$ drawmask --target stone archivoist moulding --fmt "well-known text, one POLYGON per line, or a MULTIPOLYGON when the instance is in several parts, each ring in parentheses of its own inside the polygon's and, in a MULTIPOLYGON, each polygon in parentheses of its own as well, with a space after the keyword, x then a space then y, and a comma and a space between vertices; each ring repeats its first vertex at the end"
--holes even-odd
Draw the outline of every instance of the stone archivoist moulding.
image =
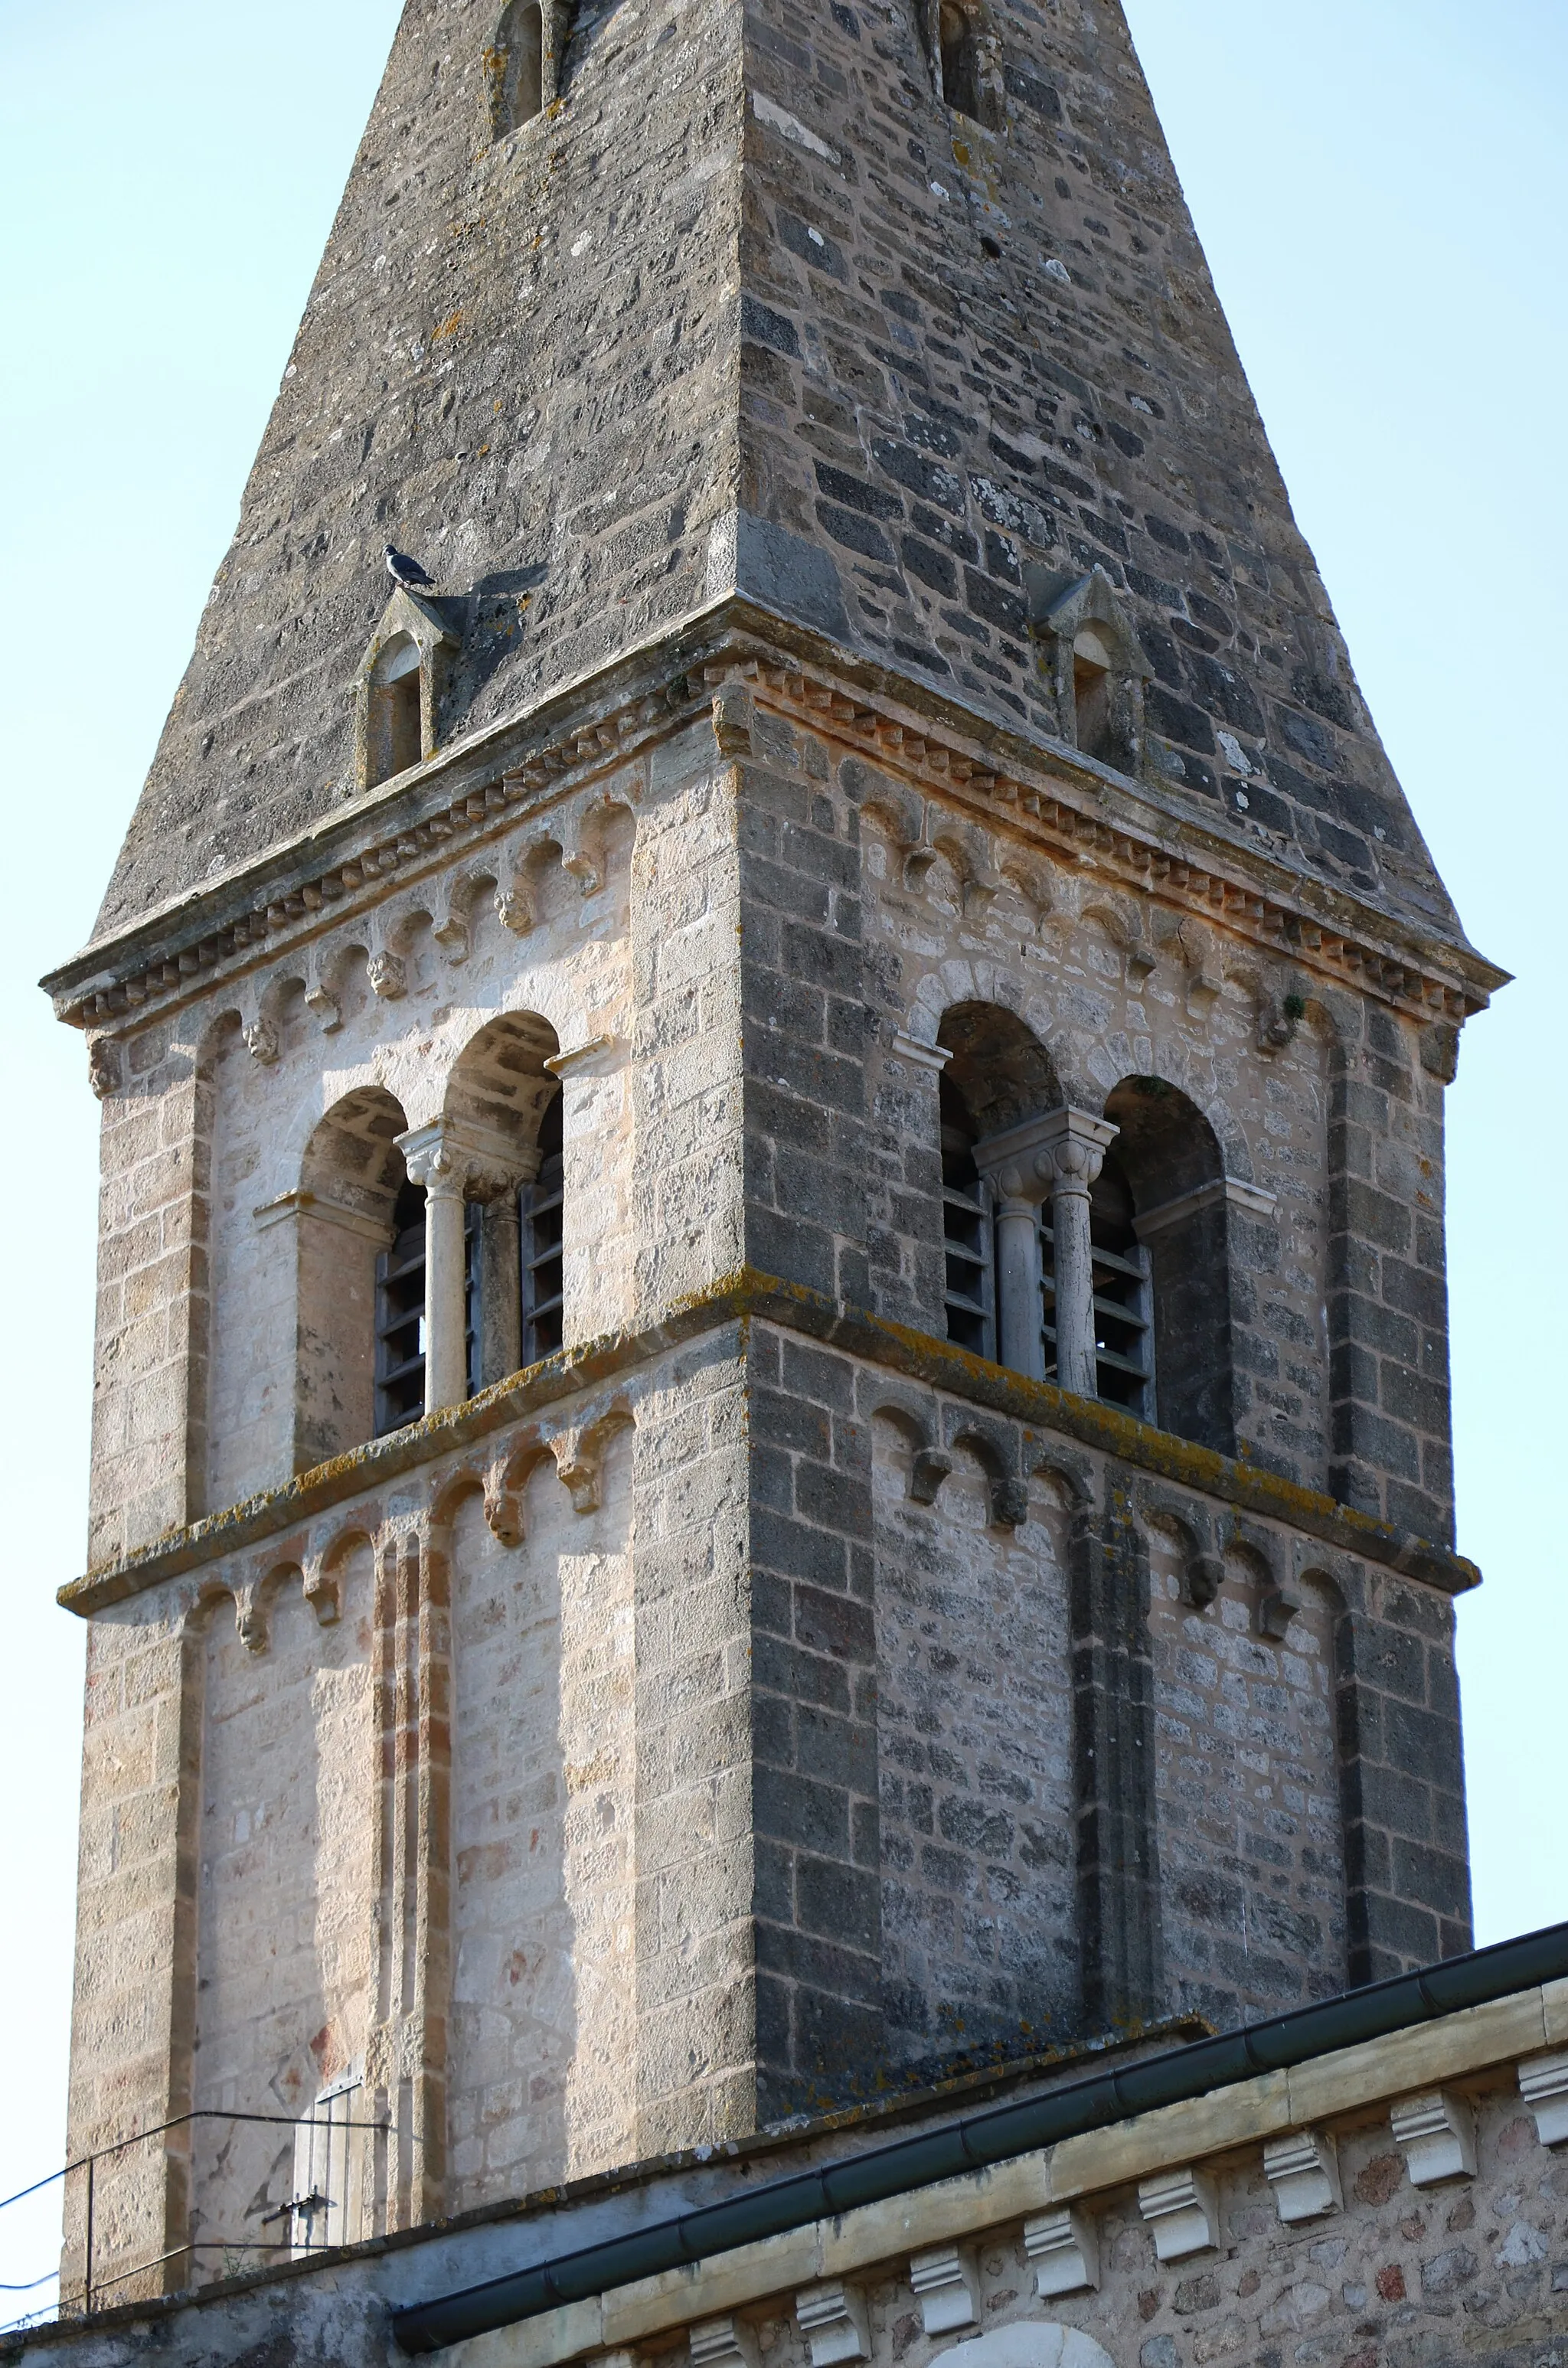
POLYGON ((1473 2112, 1466 2099, 1445 2090, 1406 2099, 1393 2107, 1391 2116, 1392 2136, 1403 2154, 1412 2185, 1423 2187, 1476 2175, 1473 2112))

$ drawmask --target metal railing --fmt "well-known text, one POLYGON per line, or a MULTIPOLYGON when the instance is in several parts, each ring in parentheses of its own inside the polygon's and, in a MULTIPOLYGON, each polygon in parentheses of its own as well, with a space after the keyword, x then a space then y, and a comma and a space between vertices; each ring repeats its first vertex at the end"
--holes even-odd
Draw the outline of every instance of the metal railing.
MULTIPOLYGON (((292 2198, 257 2225, 286 2219, 292 2225, 275 2240, 198 2237, 132 2266, 99 2277, 96 2272, 95 2246, 101 2195, 100 2169, 134 2147, 199 2123, 213 2121, 278 2127, 295 2134, 321 2131, 333 2136, 354 2130, 388 2135, 392 2123, 313 2112, 299 2116, 198 2108, 83 2155, 0 2202, 1 2214, 79 2175, 85 2175, 81 2284, 69 2299, 62 2293, 54 2305, 0 2323, 7 2328, 88 2315, 105 2306, 104 2295, 173 2261, 203 2254, 288 2256, 331 2248, 330 2216, 334 2201, 312 2180, 310 2194, 292 2198), (324 2230, 318 2242, 315 2232, 318 2220, 324 2230)), ((0 2283, 0 2297, 39 2291, 62 2272, 52 2270, 23 2284, 0 2283)))

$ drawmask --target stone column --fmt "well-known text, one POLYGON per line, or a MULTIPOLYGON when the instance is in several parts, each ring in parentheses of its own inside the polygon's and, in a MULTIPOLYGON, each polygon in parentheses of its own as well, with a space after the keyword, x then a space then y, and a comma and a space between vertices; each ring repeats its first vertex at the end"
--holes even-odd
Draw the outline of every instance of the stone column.
POLYGON ((519 1369, 522 1360, 520 1216, 516 1185, 495 1194, 484 1203, 482 1219, 482 1264, 480 1383, 485 1388, 519 1369))
POLYGON ((1118 1129, 1103 1118, 1062 1108, 987 1139, 974 1147, 975 1165, 997 1192, 997 1266, 1000 1360, 1012 1369, 1036 1379, 1044 1378, 1038 1212, 1049 1191, 1053 1202, 1058 1378, 1061 1387, 1089 1396, 1096 1394, 1089 1194, 1118 1129))
POLYGON ((1051 1115, 1051 1132, 1038 1156, 1050 1163, 1055 1258, 1056 1323, 1059 1385, 1081 1395, 1098 1395, 1093 1284, 1090 1194, 1102 1168, 1105 1153, 1119 1130, 1106 1120, 1067 1108, 1051 1115))
POLYGON ((426 1328, 425 1412, 427 1417, 467 1397, 466 1343, 465 1211, 469 1176, 468 1163, 443 1137, 440 1123, 400 1139, 411 1180, 426 1191, 426 1328))
MULTIPOLYGON (((463 1121, 444 1117, 398 1138, 411 1180, 426 1190, 426 1416, 464 1402, 468 1395, 465 1222, 468 1197, 494 1201, 515 1194, 528 1170, 528 1156, 489 1129, 463 1121)), ((498 1230, 511 1239, 514 1311, 510 1326, 513 1362, 500 1371, 515 1370, 517 1349, 517 1235, 515 1223, 498 1230)), ((482 1342, 482 1356, 488 1377, 489 1358, 482 1342)))

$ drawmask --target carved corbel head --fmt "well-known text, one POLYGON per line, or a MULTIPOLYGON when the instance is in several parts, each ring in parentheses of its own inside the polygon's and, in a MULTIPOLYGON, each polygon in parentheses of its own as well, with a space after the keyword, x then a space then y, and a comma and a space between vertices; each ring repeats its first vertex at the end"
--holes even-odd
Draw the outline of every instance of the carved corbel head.
POLYGON ((101 1036, 90 1039, 87 1048, 90 1087, 95 1096, 102 1101, 119 1089, 122 1079, 119 1048, 111 1039, 101 1036))

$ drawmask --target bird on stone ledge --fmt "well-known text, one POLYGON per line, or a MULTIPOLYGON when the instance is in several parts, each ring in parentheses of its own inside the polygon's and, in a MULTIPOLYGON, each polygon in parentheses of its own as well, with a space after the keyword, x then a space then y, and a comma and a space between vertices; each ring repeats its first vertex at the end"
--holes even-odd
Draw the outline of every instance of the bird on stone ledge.
POLYGON ((389 542, 384 548, 384 562, 387 573, 395 584, 403 588, 434 588, 434 580, 417 561, 398 550, 389 542))

